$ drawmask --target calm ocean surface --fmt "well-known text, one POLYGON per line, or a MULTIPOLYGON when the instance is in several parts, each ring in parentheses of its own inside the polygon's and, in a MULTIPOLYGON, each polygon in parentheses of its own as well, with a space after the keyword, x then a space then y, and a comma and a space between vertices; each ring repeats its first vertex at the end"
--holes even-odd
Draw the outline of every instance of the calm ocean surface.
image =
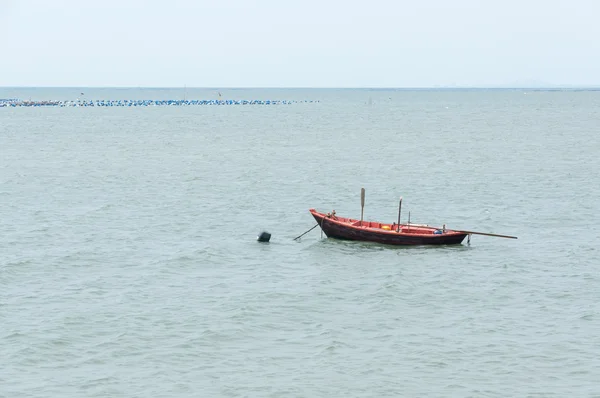
MULTIPOLYGON (((0 108, 0 397, 600 397, 600 136, 600 91, 468 90, 220 90, 224 99, 321 100, 317 103, 270 106, 208 106, 116 108, 0 108), (307 209, 312 208, 360 218, 360 187, 366 188, 365 219, 395 222, 399 196, 403 197, 402 219, 422 223, 519 236, 518 241, 473 235, 470 246, 401 248, 324 239, 317 228, 298 241, 292 240, 315 224, 307 209), (272 233, 271 243, 261 244, 255 240, 263 229, 272 233)), ((217 90, 183 89, 3 89, 0 98, 52 99, 217 99, 217 90)))

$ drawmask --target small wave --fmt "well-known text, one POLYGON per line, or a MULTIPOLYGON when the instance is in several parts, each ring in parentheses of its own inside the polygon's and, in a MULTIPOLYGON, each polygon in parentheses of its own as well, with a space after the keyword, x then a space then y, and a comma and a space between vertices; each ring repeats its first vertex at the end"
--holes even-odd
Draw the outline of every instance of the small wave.
POLYGON ((86 390, 99 387, 100 386, 104 386, 108 384, 115 383, 117 382, 117 379, 111 376, 107 376, 109 377, 102 377, 94 379, 89 380, 81 384, 80 387, 81 389, 86 390))
POLYGON ((18 260, 9 262, 3 265, 1 268, 21 267, 27 266, 33 264, 33 262, 29 259, 26 259, 22 260, 18 260))
POLYGON ((26 335, 22 333, 18 332, 14 332, 12 333, 7 335, 2 338, 2 339, 9 340, 14 340, 26 337, 26 335))

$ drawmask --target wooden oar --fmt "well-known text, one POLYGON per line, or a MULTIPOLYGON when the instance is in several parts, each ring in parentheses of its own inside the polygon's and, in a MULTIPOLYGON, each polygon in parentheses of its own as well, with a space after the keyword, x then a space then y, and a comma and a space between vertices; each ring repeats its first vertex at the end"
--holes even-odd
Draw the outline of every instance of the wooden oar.
MULTIPOLYGON (((450 228, 451 231, 453 231, 461 233, 471 234, 482 235, 486 236, 497 237, 513 239, 519 239, 515 236, 497 234, 472 231, 462 230, 452 229, 450 228)), ((411 224, 406 224, 404 225, 408 227, 412 226, 428 228, 433 229, 443 230, 443 228, 436 227, 425 224, 417 224, 409 223, 411 224)))
POLYGON ((506 238, 515 239, 519 239, 515 236, 511 236, 507 235, 496 234, 480 232, 473 231, 459 230, 454 230, 454 231, 462 233, 472 234, 489 236, 496 237, 506 238))
POLYGON ((363 188, 361 188, 361 224, 362 226, 363 218, 364 209, 365 199, 365 189, 363 188))
POLYGON ((396 232, 399 232, 400 228, 401 212, 402 201, 402 197, 400 197, 399 205, 398 222, 397 228, 396 232))
MULTIPOLYGON (((469 234, 482 235, 494 237, 497 237, 513 239, 519 239, 515 236, 487 233, 474 231, 460 230, 449 228, 452 231, 456 232, 469 234)), ((443 228, 435 227, 430 226, 421 224, 409 224, 412 226, 419 226, 428 228, 432 228, 440 230, 444 229, 443 228)))

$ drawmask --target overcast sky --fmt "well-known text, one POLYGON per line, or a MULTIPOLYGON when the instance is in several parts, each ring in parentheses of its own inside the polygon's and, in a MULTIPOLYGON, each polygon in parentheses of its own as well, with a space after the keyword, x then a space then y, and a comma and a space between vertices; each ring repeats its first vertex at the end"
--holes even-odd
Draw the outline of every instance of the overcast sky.
POLYGON ((44 86, 259 87, 409 87, 553 84, 600 85, 600 0, 496 0, 362 0, 245 0, 144 0, 0 0, 0 86, 44 86))

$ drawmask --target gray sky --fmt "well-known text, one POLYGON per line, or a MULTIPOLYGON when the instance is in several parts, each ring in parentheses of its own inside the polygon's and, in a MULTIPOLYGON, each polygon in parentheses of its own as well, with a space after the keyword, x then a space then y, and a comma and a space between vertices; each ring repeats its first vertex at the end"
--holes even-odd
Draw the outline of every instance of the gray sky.
POLYGON ((554 84, 600 85, 600 0, 496 0, 412 0, 299 0, 295 1, 277 0, 145 0, 0 0, 0 86, 125 86, 180 87, 184 85, 200 87, 410 87, 554 84))

